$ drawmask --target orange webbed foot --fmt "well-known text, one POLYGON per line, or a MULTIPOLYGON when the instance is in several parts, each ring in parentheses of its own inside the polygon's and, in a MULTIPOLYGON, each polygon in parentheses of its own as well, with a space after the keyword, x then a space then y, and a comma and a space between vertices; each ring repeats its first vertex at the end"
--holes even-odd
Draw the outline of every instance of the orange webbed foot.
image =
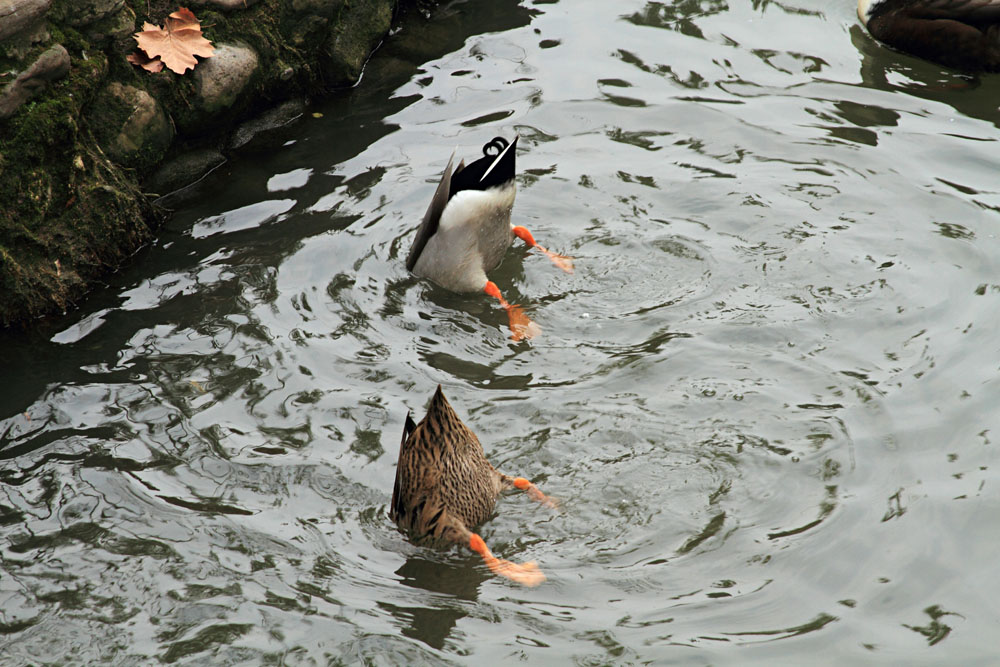
POLYGON ((526 478, 519 477, 513 479, 513 485, 518 489, 526 492, 531 499, 544 505, 552 509, 559 509, 559 504, 558 500, 541 492, 540 489, 526 478))
POLYGON ((494 564, 486 563, 490 570, 496 574, 503 576, 519 584, 529 587, 534 587, 539 585, 545 581, 546 577, 540 570, 534 561, 530 561, 523 564, 518 564, 502 559, 494 559, 494 564))
POLYGON ((529 230, 522 226, 516 226, 512 228, 513 233, 531 247, 535 248, 546 255, 557 267, 568 273, 572 274, 574 269, 572 257, 555 253, 538 244, 529 230))
POLYGON ((507 311, 512 340, 517 341, 533 338, 541 333, 541 328, 525 314, 521 307, 507 302, 503 297, 495 283, 487 281, 484 291, 491 296, 497 299, 502 307, 507 311))
POLYGON ((512 333, 511 339, 515 341, 533 338, 541 333, 541 328, 524 313, 523 309, 516 305, 508 304, 506 308, 508 315, 509 323, 509 327, 512 333))
POLYGON ((546 580, 545 576, 534 561, 521 564, 514 563, 503 559, 496 558, 479 535, 472 533, 469 542, 469 547, 483 558, 484 562, 492 572, 525 586, 532 587, 537 586, 546 580))
POLYGON ((543 250, 554 264, 568 274, 572 274, 574 270, 573 258, 569 256, 554 253, 547 250, 543 250))

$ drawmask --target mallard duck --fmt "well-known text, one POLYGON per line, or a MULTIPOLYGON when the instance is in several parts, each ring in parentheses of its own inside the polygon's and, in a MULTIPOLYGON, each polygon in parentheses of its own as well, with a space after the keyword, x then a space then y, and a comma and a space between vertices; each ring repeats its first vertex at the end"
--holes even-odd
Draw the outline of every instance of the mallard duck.
POLYGON ((858 17, 876 39, 899 50, 957 69, 973 72, 1000 72, 1000 0, 858 0, 858 17))
POLYGON ((510 219, 516 192, 515 173, 515 159, 518 136, 511 143, 500 136, 483 145, 483 157, 467 165, 463 160, 453 169, 454 152, 450 158, 416 235, 406 261, 406 269, 454 292, 484 292, 497 299, 507 312, 513 340, 535 336, 539 329, 518 306, 507 303, 496 285, 486 277, 501 261, 516 237, 547 255, 556 265, 568 272, 572 272, 572 258, 553 253, 537 243, 529 230, 524 227, 511 225, 510 219))
POLYGON ((417 538, 428 536, 467 546, 481 556, 490 571, 527 586, 536 586, 546 579, 535 562, 517 564, 495 557, 480 536, 471 530, 490 518, 499 495, 504 489, 524 490, 532 499, 552 507, 556 503, 525 478, 512 478, 497 471, 488 461, 478 438, 461 420, 449 403, 439 385, 429 404, 426 417, 417 425, 408 413, 405 421, 389 515, 403 531, 417 538))

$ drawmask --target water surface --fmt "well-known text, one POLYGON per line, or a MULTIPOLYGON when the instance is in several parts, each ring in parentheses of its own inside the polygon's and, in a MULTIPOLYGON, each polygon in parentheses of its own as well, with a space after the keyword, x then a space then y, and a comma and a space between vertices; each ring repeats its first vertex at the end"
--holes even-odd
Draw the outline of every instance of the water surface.
POLYGON ((536 664, 988 663, 998 618, 996 456, 1000 307, 996 125, 1000 80, 969 78, 883 48, 859 29, 850 2, 498 2, 458 2, 407 15, 370 63, 360 86, 310 110, 276 140, 250 149, 171 203, 175 212, 158 242, 67 316, 24 335, 3 334, 5 379, 0 397, 0 613, 5 659, 17 664, 399 664, 519 661, 536 664), (481 532, 500 556, 539 562, 549 581, 533 590, 493 578, 470 552, 413 546, 385 518, 406 410, 419 415, 439 382, 500 469, 530 478, 563 503, 557 513, 513 494, 481 532), (502 311, 485 296, 452 294, 407 274, 402 260, 450 152, 474 158, 486 140, 520 134, 516 216, 544 245, 577 258, 573 276, 518 244, 492 276, 509 300, 523 305, 544 331, 535 341, 511 342, 502 311))

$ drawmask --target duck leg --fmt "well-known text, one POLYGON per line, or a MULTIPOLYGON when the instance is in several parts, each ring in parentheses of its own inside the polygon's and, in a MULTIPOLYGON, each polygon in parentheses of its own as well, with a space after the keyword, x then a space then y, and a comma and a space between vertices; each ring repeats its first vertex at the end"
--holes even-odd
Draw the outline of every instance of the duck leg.
POLYGON ((448 539, 467 546, 482 557, 485 564, 493 573, 507 578, 517 583, 530 587, 534 587, 545 581, 545 576, 534 561, 519 564, 495 557, 479 535, 468 530, 462 522, 448 516, 447 511, 441 520, 446 521, 450 524, 443 534, 448 539))
POLYGON ((531 247, 535 248, 549 257, 553 263, 567 273, 573 273, 573 261, 571 257, 555 253, 538 244, 529 230, 522 226, 514 226, 512 229, 513 233, 531 247))
POLYGON ((519 564, 495 557, 478 534, 472 533, 468 543, 470 548, 481 556, 489 569, 496 574, 506 577, 516 582, 529 587, 534 587, 545 581, 545 576, 539 569, 536 562, 532 561, 523 564, 519 564))
POLYGON ((515 341, 519 341, 526 338, 529 339, 541 333, 541 328, 524 313, 523 309, 516 305, 508 303, 503 297, 495 283, 491 281, 487 281, 484 291, 489 295, 497 299, 502 307, 507 311, 509 322, 509 327, 512 332, 511 338, 515 341))
POLYGON ((513 478, 506 475, 500 474, 504 485, 526 492, 529 498, 543 505, 552 509, 558 509, 558 501, 554 498, 545 494, 535 485, 527 479, 522 477, 513 478))

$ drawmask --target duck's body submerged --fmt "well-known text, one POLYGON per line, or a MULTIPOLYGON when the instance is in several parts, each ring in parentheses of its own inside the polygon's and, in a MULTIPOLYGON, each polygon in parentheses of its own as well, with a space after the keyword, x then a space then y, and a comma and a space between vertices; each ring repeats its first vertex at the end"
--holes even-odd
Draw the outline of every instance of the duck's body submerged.
POLYGON ((491 517, 499 494, 506 489, 523 489, 534 499, 550 505, 555 503, 526 479, 509 477, 497 471, 489 462, 477 437, 460 419, 448 402, 439 386, 431 401, 425 418, 417 425, 407 414, 400 450, 392 499, 389 514, 401 529, 418 538, 427 536, 465 545, 480 554, 489 568, 496 573, 528 586, 539 585, 545 578, 533 562, 521 565, 495 558, 473 529, 491 517))
POLYGON ((462 161, 453 169, 454 154, 449 161, 415 238, 406 261, 407 268, 415 274, 429 279, 441 286, 456 292, 472 292, 483 291, 499 300, 508 312, 514 339, 529 337, 537 333, 537 327, 517 307, 507 303, 487 274, 498 266, 516 237, 545 253, 564 270, 572 271, 570 258, 554 254, 537 244, 529 231, 523 227, 510 225, 511 214, 516 194, 515 170, 517 137, 511 142, 497 136, 483 147, 483 157, 467 165, 462 161))
POLYGON ((462 160, 454 171, 452 167, 454 156, 450 159, 407 258, 407 269, 457 293, 482 291, 488 279, 486 274, 498 266, 514 239, 510 218, 516 194, 515 169, 515 153, 517 138, 510 143, 499 137, 484 146, 484 157, 467 166, 462 160))
POLYGON ((902 51, 950 67, 970 72, 1000 72, 1000 0, 858 0, 858 17, 876 39, 902 51))

